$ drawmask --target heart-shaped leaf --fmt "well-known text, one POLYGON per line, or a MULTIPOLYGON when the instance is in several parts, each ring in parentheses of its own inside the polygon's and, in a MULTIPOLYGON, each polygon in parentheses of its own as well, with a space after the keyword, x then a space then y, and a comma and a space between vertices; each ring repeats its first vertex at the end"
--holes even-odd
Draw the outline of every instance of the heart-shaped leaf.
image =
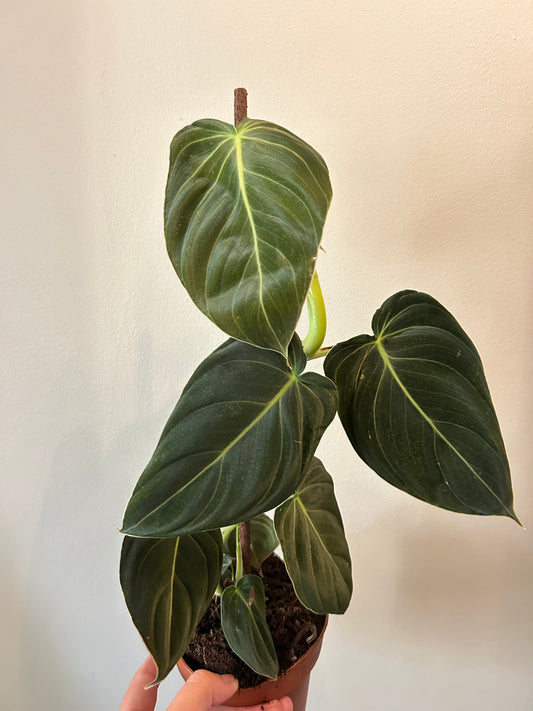
POLYGON ((334 494, 333 481, 320 460, 314 458, 295 494, 275 510, 275 526, 280 542, 286 567, 297 595, 305 606, 317 613, 327 613, 342 614, 348 607, 352 592, 351 561, 341 516, 334 494))
POLYGON ((158 671, 153 684, 159 683, 171 670, 185 651, 196 627, 208 606, 219 581, 222 558, 222 543, 219 530, 174 538, 155 539, 124 537, 120 566, 120 579, 126 603, 134 623, 156 663, 158 671))
POLYGON ((276 506, 294 492, 301 478, 302 469, 312 457, 323 431, 334 417, 337 403, 336 389, 330 380, 315 373, 301 374, 306 359, 296 336, 290 349, 290 365, 280 354, 231 340, 222 345, 201 364, 190 380, 166 426, 152 459, 143 473, 132 495, 125 514, 123 532, 134 536, 171 537, 200 530, 210 530, 249 519, 276 506))
MULTIPOLYGON (((278 547, 279 543, 272 519, 267 515, 263 513, 250 520, 250 558, 251 564, 255 569, 259 570, 263 561, 278 547)), ((236 557, 236 542, 238 535, 238 525, 229 527, 223 532, 223 551, 233 557, 236 557)))
POLYGON ((225 588, 221 600, 221 623, 224 634, 229 645, 235 654, 257 673, 270 678, 277 678, 279 671, 277 655, 271 633, 266 620, 264 585, 261 579, 258 575, 249 574, 244 576, 237 581, 236 585, 225 588))
POLYGON ((310 146, 284 128, 264 121, 245 119, 235 128, 220 121, 205 119, 185 127, 172 140, 165 204, 165 231, 168 253, 178 275, 193 300, 203 313, 228 334, 240 340, 286 354, 286 350, 296 327, 312 278, 325 219, 331 198, 331 188, 327 168, 321 156, 310 146))
POLYGON ((515 518, 509 468, 503 442, 478 353, 471 341, 451 314, 429 295, 405 290, 389 298, 376 313, 373 320, 374 336, 360 336, 334 347, 325 361, 325 372, 336 382, 340 397, 339 414, 345 429, 357 453, 385 480, 416 497, 443 508, 465 513, 506 515, 515 518))

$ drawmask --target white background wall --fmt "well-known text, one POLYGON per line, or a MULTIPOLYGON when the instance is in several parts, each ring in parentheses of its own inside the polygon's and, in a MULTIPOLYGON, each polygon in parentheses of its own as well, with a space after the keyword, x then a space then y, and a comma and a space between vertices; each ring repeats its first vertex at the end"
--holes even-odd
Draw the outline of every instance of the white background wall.
MULTIPOLYGON (((502 518, 472 518, 437 510, 389 487, 355 458, 336 421, 319 450, 335 481, 354 561, 356 591, 349 613, 331 621, 321 660, 313 675, 309 711, 352 709, 370 711, 525 710, 533 709, 533 519, 531 469, 533 267, 533 2, 524 0, 350 0, 240 1, 20 0, 2 6, 2 270, 1 289, 2 465, 0 576, 0 706, 11 711, 83 711, 114 708, 145 653, 123 605, 117 574, 121 536, 116 532, 128 497, 181 390, 194 368, 225 337, 193 308, 165 255, 162 206, 170 139, 177 130, 199 117, 231 119, 233 87, 249 88, 249 115, 283 124, 313 144, 328 161, 335 193, 319 265, 330 317, 329 343, 368 331, 373 311, 394 291, 408 287, 430 292, 456 314, 481 351, 512 465, 517 510, 529 532, 502 518)), ((163 686, 160 709, 181 683, 174 673, 163 686)))

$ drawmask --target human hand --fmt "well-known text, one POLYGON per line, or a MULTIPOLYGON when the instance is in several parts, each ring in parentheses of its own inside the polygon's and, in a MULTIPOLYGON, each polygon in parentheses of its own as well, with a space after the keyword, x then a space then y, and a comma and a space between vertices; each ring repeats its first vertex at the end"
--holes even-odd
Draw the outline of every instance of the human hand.
MULTIPOLYGON (((167 711, 233 711, 289 711, 293 711, 292 701, 288 697, 255 706, 243 707, 239 710, 234 707, 220 706, 223 702, 227 700, 237 691, 238 681, 231 675, 220 675, 204 670, 197 670, 189 678, 167 709, 167 711)), ((157 672, 155 664, 152 657, 148 657, 135 674, 121 704, 120 711, 154 711, 157 698, 157 687, 145 689, 146 685, 152 681, 157 672)))

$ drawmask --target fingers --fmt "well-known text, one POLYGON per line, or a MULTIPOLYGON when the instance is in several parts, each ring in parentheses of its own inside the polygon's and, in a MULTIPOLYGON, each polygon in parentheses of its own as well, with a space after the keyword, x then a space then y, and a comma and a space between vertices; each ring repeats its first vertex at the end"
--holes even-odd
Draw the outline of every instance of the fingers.
MULTIPOLYGON (((238 682, 233 676, 215 674, 205 670, 198 670, 192 674, 166 711, 232 711, 233 707, 219 706, 228 699, 238 690, 238 682)), ((157 686, 145 690, 145 686, 153 681, 157 673, 157 669, 152 657, 148 657, 135 674, 121 704, 120 711, 154 711, 157 698, 157 686)), ((287 696, 281 699, 235 710, 236 711, 293 711, 293 703, 287 696)))
POLYGON ((293 711, 293 703, 289 697, 283 697, 283 698, 257 705, 246 707, 240 707, 242 708, 224 706, 212 708, 211 711, 293 711))
POLYGON ((140 667, 134 676, 127 690, 119 711, 153 711, 155 707, 157 698, 157 686, 146 690, 145 686, 153 681, 157 673, 156 665, 151 656, 149 656, 140 667))
POLYGON ((232 675, 220 675, 204 670, 197 670, 189 678, 166 711, 293 711, 292 701, 287 697, 277 700, 239 709, 220 705, 230 698, 237 691, 238 685, 237 681, 232 675))
MULTIPOLYGON (((292 700, 288 697, 284 697, 277 702, 272 703, 278 703, 280 707, 276 707, 275 710, 276 711, 293 711, 293 705, 292 700)), ((274 711, 269 705, 265 705, 264 710, 267 711, 274 711)))
POLYGON ((220 675, 204 670, 196 670, 189 678, 166 711, 209 711, 213 707, 221 704, 232 696, 237 690, 239 682, 231 675, 220 675))

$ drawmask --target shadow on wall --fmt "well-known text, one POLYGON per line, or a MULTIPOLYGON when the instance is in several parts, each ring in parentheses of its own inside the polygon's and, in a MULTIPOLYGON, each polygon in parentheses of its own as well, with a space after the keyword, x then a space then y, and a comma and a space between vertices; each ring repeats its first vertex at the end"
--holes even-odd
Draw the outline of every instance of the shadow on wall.
MULTIPOLYGON (((118 569, 123 537, 118 533, 125 504, 144 465, 148 460, 181 389, 180 374, 174 362, 165 373, 158 372, 159 378, 168 381, 168 403, 162 406, 152 392, 154 374, 152 341, 149 335, 143 335, 137 340, 132 356, 135 390, 128 399, 116 406, 114 417, 106 404, 100 409, 97 394, 99 369, 95 366, 90 369, 85 390, 81 391, 77 407, 83 409, 84 426, 73 427, 50 444, 54 452, 53 460, 37 474, 47 484, 36 518, 28 524, 31 532, 29 569, 24 580, 20 581, 21 595, 14 603, 22 618, 20 634, 21 659, 16 668, 17 708, 45 711, 89 711, 95 708, 117 708, 132 675, 146 655, 143 644, 130 619, 120 589, 118 569), (87 398, 87 393, 95 394, 94 400, 87 398)), ((56 390, 57 402, 50 403, 49 412, 58 412, 79 394, 76 389, 73 394, 64 387, 56 390)))
POLYGON ((354 567, 355 589, 349 620, 353 637, 362 646, 383 651, 401 647, 403 658, 415 661, 427 653, 473 661, 477 664, 505 662, 506 658, 525 665, 533 664, 533 645, 530 632, 533 627, 533 570, 531 566, 532 548, 531 536, 512 522, 498 518, 473 517, 471 521, 461 515, 427 508, 420 514, 413 507, 414 516, 405 508, 378 522, 350 543, 354 567))
POLYGON ((25 679, 24 685, 19 681, 19 708, 47 711, 88 710, 96 708, 117 708, 125 688, 121 670, 128 680, 143 658, 142 642, 138 640, 125 611, 118 579, 118 564, 122 539, 113 526, 120 523, 119 497, 113 490, 120 486, 120 477, 112 477, 113 472, 120 470, 117 453, 135 450, 135 444, 123 441, 109 453, 104 453, 93 426, 69 432, 69 438, 58 446, 46 496, 42 502, 40 513, 33 525, 32 558, 23 598, 18 605, 25 610, 20 642, 21 660, 18 674, 25 679), (126 654, 124 648, 124 638, 130 643, 126 654))
MULTIPOLYGON (((397 651, 416 660, 426 653, 477 663, 510 664, 518 668, 533 664, 533 538, 530 530, 524 531, 507 519, 464 516, 405 501, 385 519, 381 518, 349 541, 354 567, 355 591, 347 619, 353 639, 372 649, 397 651)), ((489 314, 495 309, 505 321, 505 332, 495 333, 489 320, 475 323, 475 330, 498 344, 490 365, 500 373, 498 399, 507 415, 502 424, 511 465, 517 510, 525 525, 531 529, 533 451, 524 445, 533 413, 530 384, 533 378, 533 360, 527 356, 533 340, 533 296, 531 234, 531 144, 518 137, 496 147, 490 142, 480 148, 478 164, 455 163, 440 154, 436 143, 434 155, 427 151, 414 156, 409 172, 413 179, 405 181, 403 240, 398 248, 407 253, 416 277, 416 288, 427 289, 439 299, 439 293, 429 282, 450 283, 465 302, 474 287, 489 314)), ((455 313, 461 323, 466 314, 455 313)), ((444 303, 454 311, 454 303, 444 303)))
MULTIPOLYGON (((9 707, 24 709, 63 710, 80 708, 80 701, 83 691, 78 692, 75 687, 75 679, 70 676, 69 665, 65 649, 57 635, 57 620, 52 617, 40 598, 40 579, 34 578, 34 588, 27 592, 24 608, 24 622, 21 643, 21 653, 20 668, 25 680, 19 687, 18 705, 9 707)), ((74 634, 75 624, 71 633, 74 634)))
POLYGON ((36 576, 32 582, 32 589, 24 593, 19 581, 11 572, 14 568, 7 559, 1 561, 2 585, 0 593, 3 627, 3 646, 6 657, 2 664, 2 683, 0 687, 0 708, 17 710, 36 709, 78 709, 78 699, 65 683, 65 668, 64 650, 60 649, 53 630, 54 623, 46 615, 40 602, 40 581, 36 576))

